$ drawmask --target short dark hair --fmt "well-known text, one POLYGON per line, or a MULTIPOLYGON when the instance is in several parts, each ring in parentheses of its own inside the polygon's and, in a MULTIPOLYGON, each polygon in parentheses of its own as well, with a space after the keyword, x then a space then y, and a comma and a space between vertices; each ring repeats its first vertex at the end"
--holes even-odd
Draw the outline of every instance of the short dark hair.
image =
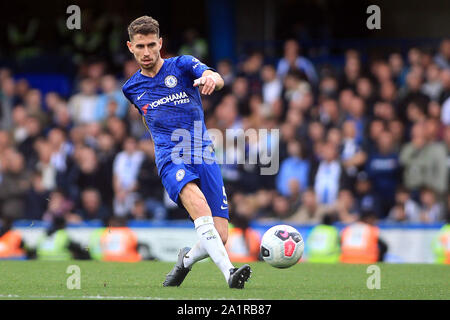
POLYGON ((159 38, 159 25, 158 21, 153 18, 149 16, 142 16, 132 21, 128 27, 128 32, 130 40, 131 41, 136 34, 141 34, 145 35, 150 34, 156 34, 159 38))

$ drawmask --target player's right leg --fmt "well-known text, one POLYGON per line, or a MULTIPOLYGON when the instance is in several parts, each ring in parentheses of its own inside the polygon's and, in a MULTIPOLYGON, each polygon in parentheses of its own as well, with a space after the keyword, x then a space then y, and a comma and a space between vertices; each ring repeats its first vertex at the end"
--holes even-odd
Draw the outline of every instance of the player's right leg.
MULTIPOLYGON (((183 188, 192 181, 199 179, 198 175, 183 164, 168 163, 161 172, 161 180, 171 199, 178 204, 179 200, 179 196, 183 188)), ((171 271, 166 276, 163 286, 180 286, 191 269, 192 265, 186 266, 184 262, 185 257, 189 251, 191 255, 195 259, 202 259, 207 257, 207 254, 203 257, 205 251, 197 243, 192 249, 187 247, 181 249, 178 255, 177 261, 171 271), (195 256, 191 251, 195 249, 194 253, 198 253, 201 257, 195 256)))

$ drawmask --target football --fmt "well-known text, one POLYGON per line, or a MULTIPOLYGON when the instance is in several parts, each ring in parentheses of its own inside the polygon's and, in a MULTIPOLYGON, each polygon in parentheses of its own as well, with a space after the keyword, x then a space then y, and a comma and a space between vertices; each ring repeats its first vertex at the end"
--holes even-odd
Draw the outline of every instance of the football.
POLYGON ((272 227, 264 233, 261 242, 261 254, 265 262, 276 268, 286 268, 290 267, 298 262, 302 256, 304 249, 304 242, 300 233, 294 228, 288 225, 277 225, 272 227))

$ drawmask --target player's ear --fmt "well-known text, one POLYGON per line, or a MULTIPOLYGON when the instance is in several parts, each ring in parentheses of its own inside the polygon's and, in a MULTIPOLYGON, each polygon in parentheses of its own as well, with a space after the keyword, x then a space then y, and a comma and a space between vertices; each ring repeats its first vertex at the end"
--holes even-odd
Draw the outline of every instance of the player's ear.
POLYGON ((133 53, 132 47, 132 43, 129 41, 127 41, 127 46, 130 52, 133 53))
POLYGON ((162 47, 162 41, 163 43, 162 37, 159 38, 159 42, 160 50, 162 47))

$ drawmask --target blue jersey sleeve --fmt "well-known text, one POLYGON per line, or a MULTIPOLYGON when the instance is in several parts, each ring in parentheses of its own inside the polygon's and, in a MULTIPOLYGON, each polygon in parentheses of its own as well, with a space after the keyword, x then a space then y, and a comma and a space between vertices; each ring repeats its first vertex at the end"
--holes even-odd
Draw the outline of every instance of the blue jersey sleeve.
POLYGON ((128 82, 123 85, 122 90, 123 94, 130 103, 132 105, 138 110, 141 115, 142 113, 142 112, 134 103, 131 97, 129 96, 128 91, 128 85, 127 87, 128 82))
POLYGON ((128 81, 122 86, 122 90, 123 94, 130 103, 133 104, 133 102, 130 98, 127 91, 128 91, 127 89, 128 81))
POLYGON ((209 67, 205 64, 200 61, 196 58, 190 55, 182 55, 184 56, 180 56, 180 58, 178 61, 178 66, 191 76, 192 80, 194 80, 201 77, 204 71, 209 70, 215 71, 214 69, 209 67))

